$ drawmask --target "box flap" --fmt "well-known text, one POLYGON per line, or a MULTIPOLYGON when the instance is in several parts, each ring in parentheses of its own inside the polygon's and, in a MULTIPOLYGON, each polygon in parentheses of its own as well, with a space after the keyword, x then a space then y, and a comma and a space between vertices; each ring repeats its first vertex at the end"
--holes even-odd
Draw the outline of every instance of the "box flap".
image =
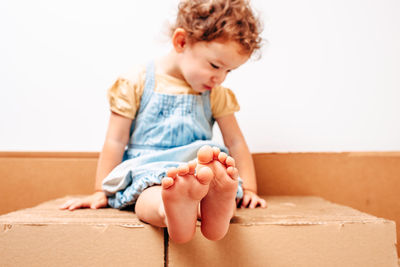
POLYGON ((267 202, 268 208, 264 209, 259 208, 255 209, 238 209, 235 216, 232 220, 232 224, 253 225, 263 225, 267 224, 282 225, 303 225, 353 223, 381 223, 387 221, 387 220, 379 218, 373 216, 348 207, 332 203, 317 197, 295 197, 291 196, 283 197, 282 196, 276 197, 265 197, 267 202))
POLYGON ((0 224, 24 224, 35 225, 58 224, 77 224, 100 225, 118 225, 128 227, 144 227, 144 223, 140 221, 132 211, 122 211, 110 208, 100 209, 80 209, 72 211, 64 210, 59 210, 58 207, 67 201, 70 197, 66 197, 46 202, 35 207, 21 210, 13 212, 0 216, 0 224))

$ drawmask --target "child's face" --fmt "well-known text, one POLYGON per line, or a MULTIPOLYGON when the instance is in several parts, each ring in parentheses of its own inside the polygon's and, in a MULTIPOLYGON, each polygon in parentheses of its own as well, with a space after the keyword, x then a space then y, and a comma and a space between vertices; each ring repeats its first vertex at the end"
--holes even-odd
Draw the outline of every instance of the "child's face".
POLYGON ((236 69, 247 61, 250 55, 240 53, 241 46, 236 41, 225 41, 215 40, 208 42, 197 42, 186 46, 181 55, 180 67, 182 75, 186 82, 197 92, 204 92, 211 89, 216 86, 221 84, 225 79, 227 74, 232 70, 236 69))

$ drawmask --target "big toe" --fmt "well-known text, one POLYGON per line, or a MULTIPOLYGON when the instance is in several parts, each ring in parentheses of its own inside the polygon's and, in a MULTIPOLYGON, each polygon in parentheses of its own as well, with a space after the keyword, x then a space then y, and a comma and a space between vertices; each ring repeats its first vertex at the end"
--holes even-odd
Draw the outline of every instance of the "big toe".
POLYGON ((214 174, 210 168, 206 166, 201 166, 203 167, 198 168, 196 176, 198 181, 202 184, 206 185, 210 183, 210 182, 214 176, 214 174))
POLYGON ((210 146, 206 145, 202 147, 198 150, 197 156, 198 162, 201 163, 205 164, 210 162, 213 160, 214 154, 213 150, 210 146))

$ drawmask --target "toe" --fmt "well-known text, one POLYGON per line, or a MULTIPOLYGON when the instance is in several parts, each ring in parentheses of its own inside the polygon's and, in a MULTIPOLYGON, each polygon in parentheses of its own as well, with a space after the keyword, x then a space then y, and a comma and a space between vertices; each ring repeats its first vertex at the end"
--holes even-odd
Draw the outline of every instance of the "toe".
POLYGON ((239 175, 238 170, 237 168, 231 166, 227 168, 227 172, 230 177, 235 180, 237 179, 239 175))
POLYGON ((189 168, 188 164, 183 164, 179 166, 177 170, 178 174, 181 175, 185 175, 189 173, 189 168))
POLYGON ((191 160, 188 164, 189 168, 189 174, 194 174, 195 172, 195 171, 197 164, 195 160, 192 161, 191 160))
POLYGON ((174 177, 175 179, 178 172, 177 168, 173 167, 171 168, 169 168, 167 172, 167 176, 174 179, 174 177))
POLYGON ((228 156, 226 159, 225 163, 228 167, 229 166, 235 167, 235 161, 232 157, 228 156))
POLYGON ((220 150, 218 147, 215 146, 212 148, 213 152, 213 159, 217 159, 219 154, 220 154, 221 151, 220 150))
POLYGON ((161 181, 162 188, 165 189, 169 188, 170 187, 174 184, 174 180, 170 177, 164 177, 161 181))
POLYGON ((220 154, 219 152, 218 159, 222 164, 225 164, 226 160, 228 156, 226 153, 222 152, 220 154))
POLYGON ((198 162, 201 163, 208 163, 212 161, 213 159, 213 149, 209 146, 207 145, 200 148, 197 154, 198 162))
POLYGON ((210 168, 206 166, 202 166, 204 167, 199 168, 197 172, 196 176, 199 182, 203 184, 209 184, 211 180, 214 176, 214 174, 210 168))

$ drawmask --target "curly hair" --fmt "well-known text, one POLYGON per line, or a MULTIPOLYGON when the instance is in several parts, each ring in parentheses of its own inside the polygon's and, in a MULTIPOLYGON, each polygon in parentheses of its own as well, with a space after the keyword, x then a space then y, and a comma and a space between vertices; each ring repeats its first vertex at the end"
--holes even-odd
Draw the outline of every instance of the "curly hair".
POLYGON ((242 52, 246 53, 250 55, 261 47, 261 43, 262 39, 260 35, 262 28, 260 21, 254 15, 248 0, 182 0, 178 7, 178 12, 175 24, 170 28, 171 34, 178 28, 183 28, 188 34, 189 42, 204 41, 211 41, 219 38, 236 41, 242 46, 242 52))

